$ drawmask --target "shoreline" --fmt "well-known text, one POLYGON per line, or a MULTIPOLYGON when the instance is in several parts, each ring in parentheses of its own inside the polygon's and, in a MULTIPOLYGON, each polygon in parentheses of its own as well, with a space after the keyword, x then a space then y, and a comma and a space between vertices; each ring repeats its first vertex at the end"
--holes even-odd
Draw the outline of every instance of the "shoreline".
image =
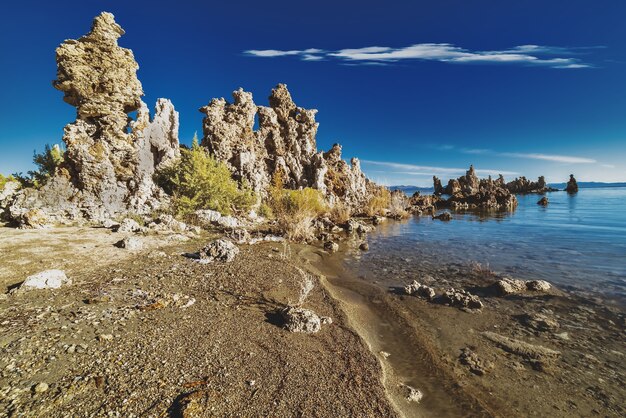
POLYGON ((599 305, 593 298, 565 290, 554 289, 546 295, 526 295, 502 297, 478 290, 487 289, 496 277, 446 278, 447 285, 454 283, 460 287, 477 289, 485 305, 483 312, 473 314, 404 295, 395 288, 390 288, 356 275, 345 262, 345 254, 338 253, 312 261, 320 273, 328 278, 322 281, 331 294, 340 300, 352 324, 381 364, 388 378, 384 381, 387 393, 398 410, 406 416, 434 415, 439 416, 459 416, 452 406, 448 412, 440 405, 453 399, 457 409, 473 416, 527 416, 531 414, 549 414, 553 416, 586 416, 599 413, 608 416, 620 416, 624 409, 620 404, 626 393, 619 385, 606 380, 604 376, 610 376, 618 382, 624 380, 626 373, 622 359, 624 354, 618 342, 624 338, 625 315, 621 306, 599 305), (558 349, 560 356, 557 361, 539 365, 533 359, 517 356, 484 340, 490 329, 541 349, 545 346, 558 349), (544 314, 556 318, 562 327, 551 332, 529 329, 519 323, 524 317, 544 314), (476 376, 459 359, 459 350, 467 346, 480 356, 479 362, 489 365, 484 375, 476 376), (400 385, 407 382, 425 393, 421 404, 409 404, 403 396, 400 385), (387 342, 385 328, 393 328, 404 337, 387 342), (380 354, 382 350, 389 352, 395 344, 401 358, 394 362, 394 353, 387 357, 380 354), (435 390, 428 386, 429 372, 438 377, 435 390), (416 353, 423 355, 427 360, 416 357, 416 353), (597 376, 596 382, 589 375, 597 376), (360 303, 360 309, 353 309, 360 303))

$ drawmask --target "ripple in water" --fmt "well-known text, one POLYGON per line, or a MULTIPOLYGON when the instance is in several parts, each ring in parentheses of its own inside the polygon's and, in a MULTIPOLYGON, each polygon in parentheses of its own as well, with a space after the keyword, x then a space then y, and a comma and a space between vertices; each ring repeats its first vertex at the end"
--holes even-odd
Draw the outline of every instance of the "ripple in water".
POLYGON ((571 196, 563 192, 547 193, 550 203, 546 208, 536 204, 539 195, 518 196, 519 205, 516 211, 511 213, 481 214, 472 213, 454 214, 452 222, 432 221, 429 216, 417 217, 401 222, 387 222, 369 236, 370 251, 349 262, 366 277, 371 277, 374 272, 378 280, 394 286, 420 272, 477 262, 496 271, 524 279, 544 279, 563 287, 576 288, 597 292, 622 300, 626 299, 626 188, 603 188, 599 189, 581 189, 577 195, 571 196), (387 266, 386 273, 381 270, 382 266, 387 266))

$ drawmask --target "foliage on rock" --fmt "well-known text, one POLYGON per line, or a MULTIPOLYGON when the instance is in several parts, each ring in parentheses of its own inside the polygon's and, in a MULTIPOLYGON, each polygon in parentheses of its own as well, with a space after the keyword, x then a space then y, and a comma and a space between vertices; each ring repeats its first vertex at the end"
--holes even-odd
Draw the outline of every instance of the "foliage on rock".
POLYGON ((195 136, 192 145, 189 149, 181 148, 180 158, 158 171, 156 178, 157 183, 169 194, 173 197, 172 206, 175 213, 181 217, 200 209, 212 209, 224 214, 229 214, 235 211, 249 209, 255 202, 256 198, 253 192, 243 184, 241 188, 236 181, 232 179, 230 171, 226 165, 218 161, 204 148, 198 144, 198 140, 195 136))
POLYGON ((390 206, 391 202, 391 192, 386 188, 381 186, 375 189, 372 194, 365 208, 365 211, 368 216, 385 215, 386 211, 390 206))

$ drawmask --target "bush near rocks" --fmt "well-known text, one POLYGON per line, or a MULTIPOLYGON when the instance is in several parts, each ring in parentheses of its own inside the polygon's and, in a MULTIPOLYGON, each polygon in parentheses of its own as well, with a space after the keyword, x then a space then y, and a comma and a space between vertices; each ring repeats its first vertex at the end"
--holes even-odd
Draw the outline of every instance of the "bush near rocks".
POLYGON ((231 177, 231 173, 226 165, 218 161, 204 148, 199 145, 196 135, 190 149, 181 148, 181 157, 159 171, 156 178, 157 183, 169 194, 173 197, 172 204, 174 212, 179 216, 186 216, 200 209, 208 209, 215 210, 223 214, 229 214, 239 210, 249 210, 256 200, 254 193, 245 186, 239 187, 238 183, 231 177))
POLYGON ((292 190, 284 189, 283 184, 282 172, 279 170, 274 174, 268 196, 268 205, 279 226, 280 230, 291 240, 300 241, 312 239, 314 235, 313 221, 319 216, 325 213, 327 209, 324 197, 320 191, 312 188, 306 188, 298 190, 292 190))

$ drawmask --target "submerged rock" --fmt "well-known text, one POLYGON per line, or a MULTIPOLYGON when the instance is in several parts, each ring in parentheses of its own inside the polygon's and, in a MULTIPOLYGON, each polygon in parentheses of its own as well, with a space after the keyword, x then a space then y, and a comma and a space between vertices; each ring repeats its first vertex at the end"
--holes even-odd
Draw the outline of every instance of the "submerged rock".
POLYGON ((213 241, 199 251, 198 255, 200 260, 206 262, 220 261, 225 262, 232 262, 240 250, 236 245, 230 241, 223 239, 219 239, 213 241))
POLYGON ((447 212, 443 212, 440 214, 432 217, 433 220, 450 221, 452 220, 452 216, 449 212, 445 211, 447 212))
POLYGON ((544 196, 537 202, 537 204, 543 206, 547 206, 549 203, 548 197, 544 196))
POLYGON ((71 285, 72 281, 66 276, 65 271, 54 269, 52 270, 47 270, 27 277, 25 281, 21 284, 19 289, 23 290, 38 289, 56 289, 66 285, 71 285))
POLYGON ((405 286, 404 290, 407 295, 415 295, 431 300, 435 297, 435 292, 433 288, 423 285, 415 280, 413 282, 405 286))

